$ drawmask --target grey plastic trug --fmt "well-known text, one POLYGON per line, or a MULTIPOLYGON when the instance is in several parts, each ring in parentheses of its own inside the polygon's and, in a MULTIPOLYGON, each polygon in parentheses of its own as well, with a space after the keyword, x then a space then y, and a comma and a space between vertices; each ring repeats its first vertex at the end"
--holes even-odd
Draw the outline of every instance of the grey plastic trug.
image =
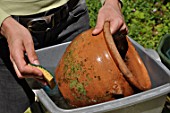
MULTIPOLYGON (((57 104, 53 102, 45 92, 43 89, 37 90, 36 89, 36 94, 38 98, 41 103, 49 112, 54 113, 85 113, 104 112, 125 113, 161 113, 162 110, 165 103, 166 97, 167 94, 170 93, 170 72, 168 68, 162 64, 159 58, 159 55, 154 50, 150 50, 146 49, 141 46, 136 42, 130 38, 135 47, 143 61, 148 71, 152 83, 152 87, 150 90, 146 91, 126 97, 102 103, 84 107, 69 109, 62 108, 57 104)), ((38 50, 37 51, 38 56, 41 64, 42 65, 49 70, 54 74, 55 70, 55 68, 70 42, 61 44, 49 47, 38 50)), ((59 95, 58 98, 60 98, 59 95)))

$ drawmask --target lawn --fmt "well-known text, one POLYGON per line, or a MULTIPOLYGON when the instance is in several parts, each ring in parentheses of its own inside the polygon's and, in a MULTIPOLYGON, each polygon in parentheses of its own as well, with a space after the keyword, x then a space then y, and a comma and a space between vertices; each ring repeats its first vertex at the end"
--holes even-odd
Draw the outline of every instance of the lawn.
MULTIPOLYGON (((125 20, 129 30, 129 34, 128 35, 140 44, 146 48, 157 49, 160 39, 166 34, 170 33, 170 2, 167 2, 167 0, 123 0, 123 5, 122 12, 124 15, 125 20)), ((89 11, 90 20, 90 24, 93 28, 95 25, 96 21, 97 13, 100 7, 101 7, 100 0, 86 0, 89 11)))

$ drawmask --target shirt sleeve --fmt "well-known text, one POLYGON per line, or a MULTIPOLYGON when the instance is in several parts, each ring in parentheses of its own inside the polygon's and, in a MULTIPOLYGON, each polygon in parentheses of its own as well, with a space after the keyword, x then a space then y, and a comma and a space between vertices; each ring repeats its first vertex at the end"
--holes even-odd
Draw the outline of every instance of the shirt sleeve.
POLYGON ((2 23, 6 18, 10 16, 10 15, 5 12, 5 11, 0 8, 0 28, 2 24, 2 23))

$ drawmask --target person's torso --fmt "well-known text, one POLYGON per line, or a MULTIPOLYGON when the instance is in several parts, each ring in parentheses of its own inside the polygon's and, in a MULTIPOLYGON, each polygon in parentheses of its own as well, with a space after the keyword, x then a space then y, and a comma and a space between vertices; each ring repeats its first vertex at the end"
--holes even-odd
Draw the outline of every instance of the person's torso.
POLYGON ((69 0, 0 0, 0 8, 6 12, 7 13, 11 15, 28 15, 35 14, 50 10, 51 9, 56 8, 66 3, 69 0))

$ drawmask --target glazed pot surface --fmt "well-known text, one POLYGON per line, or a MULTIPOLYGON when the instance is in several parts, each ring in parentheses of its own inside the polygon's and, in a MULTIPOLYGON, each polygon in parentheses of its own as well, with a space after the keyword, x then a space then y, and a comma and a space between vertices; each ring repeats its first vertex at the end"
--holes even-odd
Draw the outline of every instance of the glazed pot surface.
POLYGON ((92 29, 89 30, 81 34, 70 44, 60 62, 56 70, 56 80, 59 86, 59 88, 63 95, 70 104, 74 106, 84 106, 102 102, 115 99, 118 96, 125 97, 123 96, 128 96, 133 94, 133 90, 130 86, 129 84, 124 78, 122 74, 119 70, 111 56, 104 38, 103 33, 103 32, 96 36, 92 36, 92 29))

